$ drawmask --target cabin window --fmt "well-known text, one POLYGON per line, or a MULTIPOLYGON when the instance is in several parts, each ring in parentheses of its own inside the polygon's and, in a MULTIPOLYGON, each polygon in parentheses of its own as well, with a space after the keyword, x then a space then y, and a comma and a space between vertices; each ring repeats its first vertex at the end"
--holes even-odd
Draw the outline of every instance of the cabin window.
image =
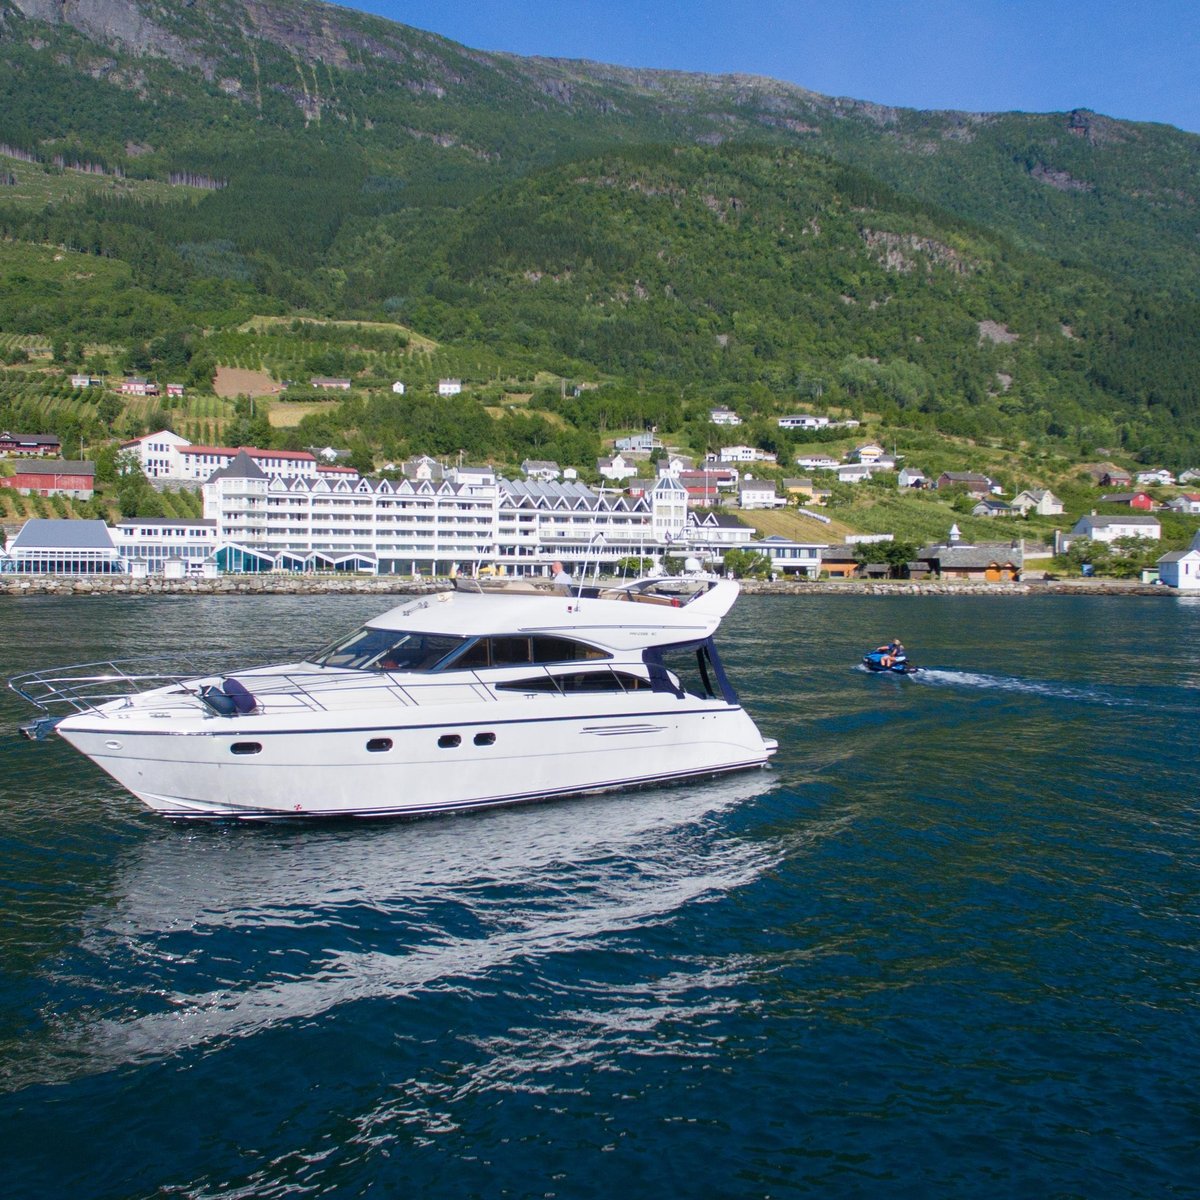
POLYGON ((628 673, 609 670, 595 670, 557 674, 544 674, 517 680, 510 680, 496 683, 496 690, 545 693, 572 694, 584 692, 598 692, 621 693, 637 690, 649 690, 651 686, 648 680, 628 673))
POLYGON ((528 636, 501 636, 480 638, 455 659, 452 665, 456 669, 477 669, 606 659, 611 656, 602 649, 573 639, 546 635, 528 636))
POLYGON ((261 743, 253 742, 235 742, 230 746, 231 752, 235 755, 254 755, 260 753, 262 749, 261 743))
POLYGON ((446 658, 460 649, 470 639, 450 635, 408 632, 364 627, 308 660, 319 666, 355 670, 387 671, 392 670, 425 672, 435 670, 446 658))
POLYGON ((473 741, 476 746, 490 746, 494 744, 496 740, 496 734, 493 732, 481 732, 474 735, 473 741))
POLYGON ((438 739, 438 743, 439 748, 457 748, 461 743, 461 736, 457 734, 443 734, 438 739))
POLYGON ((393 744, 391 738, 382 737, 380 738, 373 738, 368 741, 366 747, 369 752, 377 753, 391 751, 393 744))

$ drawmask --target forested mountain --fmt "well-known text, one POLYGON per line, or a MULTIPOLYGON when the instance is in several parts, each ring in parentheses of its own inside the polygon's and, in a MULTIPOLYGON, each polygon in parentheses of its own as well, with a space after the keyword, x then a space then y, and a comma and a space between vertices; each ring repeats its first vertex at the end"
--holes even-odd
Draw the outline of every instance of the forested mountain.
POLYGON ((953 434, 1052 439, 1085 454, 1100 445, 1179 464, 1200 453, 1200 344, 1195 297, 1200 276, 1200 139, 1168 127, 1124 122, 1082 111, 1053 115, 922 113, 827 97, 771 80, 644 71, 472 51, 429 33, 307 0, 0 0, 0 204, 0 230, 10 246, 48 243, 123 264, 118 290, 38 279, 0 246, 0 330, 114 345, 171 336, 194 342, 257 312, 397 320, 444 343, 476 348, 489 376, 536 368, 745 403, 752 412, 817 400, 869 407, 896 422, 953 434), (32 176, 58 171, 84 183, 39 193, 32 176))

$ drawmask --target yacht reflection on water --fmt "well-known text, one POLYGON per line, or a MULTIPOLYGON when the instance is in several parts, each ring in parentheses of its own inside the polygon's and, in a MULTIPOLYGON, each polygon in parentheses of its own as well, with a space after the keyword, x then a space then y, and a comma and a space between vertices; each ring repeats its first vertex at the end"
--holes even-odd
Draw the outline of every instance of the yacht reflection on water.
POLYGON ((85 978, 77 1008, 63 1002, 42 1035, 25 1043, 9 1083, 51 1082, 185 1053, 297 1020, 313 1020, 344 1004, 381 999, 394 1001, 450 986, 489 987, 489 977, 519 961, 552 963, 558 955, 599 948, 611 937, 667 921, 688 904, 747 886, 777 861, 781 849, 773 843, 729 835, 729 810, 772 789, 774 777, 758 772, 701 783, 643 790, 634 803, 622 795, 586 797, 573 803, 412 824, 264 827, 252 836, 220 828, 199 829, 185 838, 165 832, 141 843, 117 874, 113 901, 84 915, 83 959, 122 977, 127 1012, 94 1017, 85 978))

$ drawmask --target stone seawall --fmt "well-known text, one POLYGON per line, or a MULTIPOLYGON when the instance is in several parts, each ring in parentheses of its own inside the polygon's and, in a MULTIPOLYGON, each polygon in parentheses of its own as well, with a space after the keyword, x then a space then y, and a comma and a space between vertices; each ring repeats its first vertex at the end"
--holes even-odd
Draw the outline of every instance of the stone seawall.
MULTIPOLYGON (((267 575, 172 580, 150 577, 139 579, 122 576, 0 576, 0 597, 48 595, 62 596, 263 595, 323 595, 328 594, 403 595, 450 589, 449 580, 413 580, 406 577, 267 575)), ((1083 580, 993 584, 947 581, 779 581, 771 582, 743 581, 743 593, 748 595, 959 596, 1134 595, 1170 596, 1179 594, 1174 588, 1131 581, 1083 580)))

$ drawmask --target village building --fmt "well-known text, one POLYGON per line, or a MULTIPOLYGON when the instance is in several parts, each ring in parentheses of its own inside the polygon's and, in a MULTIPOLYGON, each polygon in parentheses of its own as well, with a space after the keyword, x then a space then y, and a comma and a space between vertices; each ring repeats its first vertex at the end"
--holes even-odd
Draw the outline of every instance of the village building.
POLYGON ((601 477, 612 482, 619 482, 636 477, 638 472, 637 463, 631 459, 626 458, 624 454, 619 453, 610 457, 602 457, 596 460, 596 469, 601 477))
POLYGON ((77 500, 91 500, 95 489, 95 463, 91 461, 52 459, 36 459, 21 462, 10 476, 0 476, 0 487, 10 488, 22 495, 59 496, 77 500))
POLYGON ((797 455, 795 461, 796 465, 811 470, 836 470, 841 465, 839 460, 827 454, 797 455))
POLYGON ((873 466, 866 463, 853 463, 851 464, 842 464, 837 467, 837 477, 839 483, 856 484, 873 478, 873 466))
POLYGON ((1161 525, 1157 519, 1150 515, 1133 514, 1118 516, 1099 516, 1093 513, 1081 518, 1072 529, 1070 537, 1081 537, 1100 542, 1111 543, 1123 537, 1136 537, 1152 540, 1159 540, 1161 536, 1161 525))
POLYGON ((770 561, 773 574, 794 576, 803 575, 811 579, 817 579, 822 568, 822 553, 825 547, 820 543, 802 543, 777 535, 771 535, 753 543, 747 548, 766 556, 770 561))
POLYGON ((738 490, 739 506, 743 509, 772 509, 786 504, 786 499, 777 494, 774 482, 747 478, 743 478, 738 490))
POLYGON ((5 431, 0 434, 0 456, 11 457, 56 457, 62 455, 61 443, 57 435, 47 434, 24 434, 5 431))
POLYGON ((126 377, 120 384, 118 389, 121 394, 141 397, 156 396, 160 393, 157 382, 141 377, 126 377))
POLYGON ((392 392, 397 395, 404 395, 406 391, 406 386, 404 382, 397 380, 391 386, 392 392))
POLYGON ((929 486, 929 482, 926 477, 918 468, 904 467, 897 474, 897 484, 899 489, 923 489, 929 486))
POLYGON ((702 551, 702 559, 706 561, 727 549, 748 548, 755 531, 732 513, 704 512, 689 511, 687 517, 686 537, 689 545, 702 551))
POLYGON ((1024 565, 1024 554, 1020 542, 984 542, 976 544, 964 542, 956 524, 951 529, 946 542, 923 547, 918 556, 918 560, 927 564, 931 574, 941 579, 988 583, 1003 583, 1019 581, 1024 565))
POLYGON ((103 386, 103 379, 91 376, 87 374, 72 374, 70 377, 70 383, 72 387, 80 389, 86 389, 92 387, 103 386))
POLYGON ((972 508, 970 513, 974 516, 990 518, 1013 516, 1012 506, 1006 502, 993 497, 988 497, 978 501, 972 508))
POLYGON ((130 574, 195 575, 202 573, 205 562, 211 559, 216 549, 216 522, 211 519, 193 519, 139 517, 119 520, 111 529, 112 538, 130 574))
POLYGON ((853 578, 859 574, 860 564, 856 546, 844 543, 837 543, 823 546, 820 555, 820 571, 831 578, 853 578))
POLYGON ((776 455, 759 448, 743 445, 721 447, 719 454, 719 461, 724 463, 735 462, 755 462, 772 463, 776 461, 776 455))
POLYGON ((742 424, 742 419, 735 411, 725 408, 714 408, 710 410, 709 417, 710 423, 723 426, 738 426, 742 424))
POLYGON ((1022 517, 1031 512, 1044 516, 1053 515, 1061 515, 1064 511, 1063 503, 1050 489, 1025 489, 1017 494, 1011 502, 1012 509, 1022 517))
POLYGON ((340 377, 329 377, 319 376, 310 378, 310 384, 314 389, 325 390, 333 390, 350 391, 353 382, 348 378, 340 377))
POLYGON ((191 445, 188 440, 168 430, 161 430, 154 433, 123 443, 120 449, 125 453, 136 456, 142 471, 148 479, 183 479, 182 469, 178 455, 178 451, 191 445))
POLYGON ((982 498, 991 494, 994 490, 992 482, 987 476, 974 472, 942 472, 939 476, 935 485, 937 489, 960 489, 973 498, 982 498))
POLYGON ((1189 515, 1200 515, 1200 493, 1182 493, 1166 503, 1165 507, 1172 511, 1189 515))
POLYGON ((124 568, 120 554, 103 520, 32 518, 26 522, 4 551, 0 551, 0 571, 10 573, 70 575, 93 574, 120 574, 124 568))
POLYGON ((553 482, 561 477, 562 471, 555 461, 526 459, 521 464, 521 471, 526 478, 544 482, 553 482))
POLYGON ((1186 550, 1169 552, 1158 559, 1157 563, 1159 580, 1164 584, 1181 591, 1200 592, 1200 532, 1197 532, 1186 550))
POLYGON ((462 390, 462 383, 460 379, 454 378, 445 378, 439 380, 437 389, 439 397, 447 397, 461 394, 462 390))
POLYGON ((1124 505, 1136 510, 1144 512, 1152 512, 1157 507, 1157 503, 1149 494, 1143 491, 1135 491, 1133 492, 1107 493, 1100 497, 1101 502, 1106 503, 1124 505))
POLYGON ((802 413, 777 418, 778 427, 786 429, 797 429, 812 430, 824 428, 830 425, 829 417, 811 415, 806 413, 802 413))
POLYGON ((1137 487, 1158 486, 1169 486, 1175 484, 1175 476, 1168 470, 1164 468, 1137 473, 1134 478, 1134 482, 1137 487))
POLYGON ((420 455, 404 461, 401 465, 400 470, 404 478, 414 482, 422 482, 427 481, 440 482, 445 478, 445 469, 442 464, 435 459, 427 455, 420 455))
POLYGON ((741 475, 737 468, 727 466, 723 467, 715 464, 702 468, 682 469, 672 476, 685 488, 690 506, 707 508, 724 502, 722 493, 731 494, 736 490, 741 475))
POLYGON ((615 441, 614 448, 619 452, 648 454, 663 448, 663 443, 654 432, 650 431, 619 438, 615 441))

